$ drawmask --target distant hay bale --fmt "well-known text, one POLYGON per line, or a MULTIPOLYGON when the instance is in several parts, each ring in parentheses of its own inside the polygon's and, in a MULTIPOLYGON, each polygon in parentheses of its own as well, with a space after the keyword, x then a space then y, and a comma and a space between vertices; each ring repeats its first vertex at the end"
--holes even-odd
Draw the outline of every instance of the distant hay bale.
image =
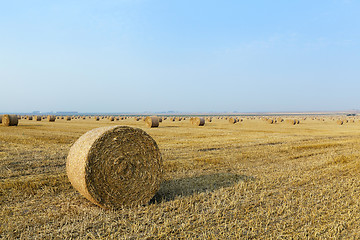
POLYGON ((230 122, 228 123, 234 124, 238 122, 238 119, 231 117, 230 117, 228 121, 230 122))
POLYGON ((343 125, 344 124, 343 120, 338 120, 335 122, 339 125, 343 125))
POLYGON ((191 124, 195 125, 196 126, 204 126, 205 124, 205 118, 203 117, 195 117, 190 119, 191 124))
POLYGON ((287 118, 286 123, 293 125, 294 125, 298 122, 296 120, 292 119, 288 119, 287 118))
POLYGON ((111 121, 114 121, 115 117, 114 119, 114 116, 110 116, 107 118, 111 121))
POLYGON ((158 127, 159 125, 159 118, 156 116, 149 116, 145 118, 145 122, 147 127, 151 128, 158 127))
POLYGON ((161 123, 163 121, 162 117, 158 117, 159 122, 161 123))
POLYGON ((99 116, 96 116, 94 117, 95 121, 99 121, 100 117, 99 119, 99 116))
POLYGON ((65 116, 65 120, 67 121, 71 121, 72 117, 68 116, 65 116))
POLYGON ((54 115, 48 115, 47 118, 48 121, 51 122, 55 122, 56 118, 54 115))
POLYGON ((32 116, 28 116, 27 119, 29 120, 33 120, 33 117, 32 116))
POLYGON ((267 119, 267 122, 270 124, 274 124, 275 123, 273 119, 267 119))
POLYGON ((37 115, 35 117, 34 115, 34 120, 37 121, 41 121, 42 120, 41 116, 37 115))
POLYGON ((18 124, 18 117, 19 116, 15 115, 4 114, 2 117, 2 125, 5 126, 17 126, 18 124))
POLYGON ((127 206, 142 205, 148 203, 159 189, 163 173, 161 153, 154 139, 141 129, 124 126, 112 126, 94 129, 84 134, 74 143, 69 152, 66 163, 66 169, 68 177, 72 185, 76 189, 86 198, 99 206, 107 209, 127 206))
POLYGON ((2 119, 3 115, 0 115, 0 123, 2 123, 2 119))

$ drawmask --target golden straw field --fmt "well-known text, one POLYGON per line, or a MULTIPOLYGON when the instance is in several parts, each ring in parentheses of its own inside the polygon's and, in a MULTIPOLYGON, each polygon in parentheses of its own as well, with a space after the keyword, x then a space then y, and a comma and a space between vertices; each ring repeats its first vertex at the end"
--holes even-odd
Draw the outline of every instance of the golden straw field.
POLYGON ((203 126, 192 125, 189 119, 178 121, 163 120, 157 128, 148 128, 144 121, 131 119, 110 121, 107 117, 96 122, 94 118, 64 120, 58 119, 54 122, 21 119, 17 127, 0 127, 0 238, 5 239, 360 239, 360 122, 358 118, 342 125, 337 124, 338 117, 321 117, 314 119, 309 115, 305 120, 299 116, 300 124, 293 125, 285 121, 271 124, 267 121, 242 117, 243 121, 233 124, 227 120, 214 118, 203 126), (72 187, 66 175, 65 162, 70 147, 80 136, 91 129, 112 125, 124 125, 143 129, 154 138, 160 149, 164 163, 164 180, 159 191, 148 205, 114 210, 104 210, 88 201, 72 187))

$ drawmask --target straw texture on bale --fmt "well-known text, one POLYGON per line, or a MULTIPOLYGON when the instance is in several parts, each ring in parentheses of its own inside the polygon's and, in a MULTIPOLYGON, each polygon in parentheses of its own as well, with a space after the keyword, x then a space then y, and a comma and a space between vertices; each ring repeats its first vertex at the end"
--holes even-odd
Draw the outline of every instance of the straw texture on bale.
POLYGON ((158 127, 159 125, 159 118, 156 116, 149 116, 145 118, 145 122, 147 127, 151 128, 158 127))
POLYGON ((18 124, 18 116, 16 115, 12 115, 6 114, 2 116, 2 125, 5 126, 17 126, 18 124))
POLYGON ((163 171, 162 168, 162 158, 158 147, 154 139, 141 129, 124 126, 113 126, 94 129, 86 133, 77 140, 71 148, 68 155, 66 165, 66 169, 68 177, 72 185, 85 197, 92 202, 104 208, 119 208, 122 206, 128 206, 139 205, 148 203, 158 190, 160 186, 163 171))
POLYGON ((51 122, 55 122, 56 118, 56 117, 52 115, 48 115, 47 118, 48 121, 51 122))

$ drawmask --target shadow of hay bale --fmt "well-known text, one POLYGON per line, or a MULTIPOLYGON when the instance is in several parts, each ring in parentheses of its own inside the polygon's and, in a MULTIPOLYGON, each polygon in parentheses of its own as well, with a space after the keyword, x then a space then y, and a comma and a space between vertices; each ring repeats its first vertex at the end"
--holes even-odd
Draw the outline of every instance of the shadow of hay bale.
POLYGON ((151 200, 150 203, 157 203, 169 201, 173 200, 177 197, 184 197, 192 195, 198 193, 206 192, 210 192, 214 191, 223 187, 228 187, 232 186, 240 181, 253 180, 256 178, 252 177, 230 173, 218 173, 216 174, 212 174, 199 176, 195 177, 178 179, 169 180, 162 183, 159 190, 151 200))

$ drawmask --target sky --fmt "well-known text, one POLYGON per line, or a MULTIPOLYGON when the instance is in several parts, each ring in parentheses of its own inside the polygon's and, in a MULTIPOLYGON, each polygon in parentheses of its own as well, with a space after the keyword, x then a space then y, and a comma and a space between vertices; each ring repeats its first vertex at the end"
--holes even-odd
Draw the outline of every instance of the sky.
POLYGON ((56 1, 24 0, 0 1, 0 112, 65 111, 92 112, 157 112, 168 111, 191 112, 261 112, 334 111, 360 109, 360 1, 350 0, 279 0, 275 1, 265 0, 242 1, 236 0, 98 0, 68 0, 56 1))

